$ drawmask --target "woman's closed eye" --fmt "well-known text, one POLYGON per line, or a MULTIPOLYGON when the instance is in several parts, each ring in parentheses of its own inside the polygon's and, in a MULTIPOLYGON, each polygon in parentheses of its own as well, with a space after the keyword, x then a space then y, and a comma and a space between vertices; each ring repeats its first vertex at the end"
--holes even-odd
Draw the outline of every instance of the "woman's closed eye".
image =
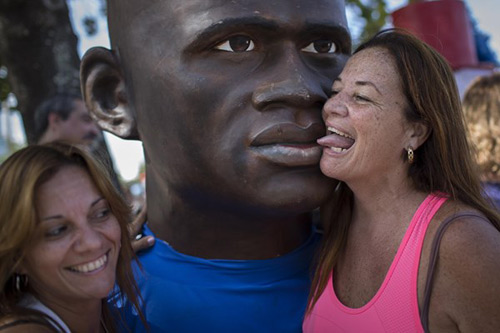
POLYGON ((330 97, 333 97, 335 96, 340 92, 336 90, 332 90, 330 94, 330 97))
POLYGON ((355 96, 354 94, 354 99, 357 101, 365 102, 369 102, 373 101, 369 98, 363 95, 356 94, 355 96))

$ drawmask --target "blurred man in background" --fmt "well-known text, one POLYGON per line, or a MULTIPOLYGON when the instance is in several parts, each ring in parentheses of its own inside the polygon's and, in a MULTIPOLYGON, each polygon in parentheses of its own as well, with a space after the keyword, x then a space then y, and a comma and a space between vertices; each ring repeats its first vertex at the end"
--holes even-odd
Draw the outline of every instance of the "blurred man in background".
POLYGON ((87 108, 79 95, 68 93, 61 93, 47 99, 39 105, 35 112, 35 134, 36 142, 41 144, 56 141, 65 141, 76 144, 82 144, 92 149, 100 135, 100 131, 88 112, 87 108))

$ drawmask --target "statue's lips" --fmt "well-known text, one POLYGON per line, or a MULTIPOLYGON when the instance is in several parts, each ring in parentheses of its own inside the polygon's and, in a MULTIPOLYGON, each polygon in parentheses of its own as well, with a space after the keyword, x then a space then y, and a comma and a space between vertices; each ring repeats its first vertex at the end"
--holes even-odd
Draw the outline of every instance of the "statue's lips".
POLYGON ((321 157, 322 149, 315 141, 324 135, 325 129, 323 123, 312 123, 305 127, 302 127, 294 123, 279 123, 273 124, 265 128, 255 135, 251 143, 250 150, 259 157, 279 165, 294 167, 307 166, 313 166, 318 164, 321 157))

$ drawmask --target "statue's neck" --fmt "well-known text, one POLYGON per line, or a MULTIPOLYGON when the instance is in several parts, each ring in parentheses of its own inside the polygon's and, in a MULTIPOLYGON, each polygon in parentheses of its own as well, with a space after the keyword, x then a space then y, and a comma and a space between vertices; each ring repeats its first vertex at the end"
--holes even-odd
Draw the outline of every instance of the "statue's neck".
POLYGON ((269 259, 290 252, 305 242, 309 236, 311 231, 310 213, 295 215, 260 213, 257 208, 252 215, 243 209, 229 205, 201 207, 185 199, 181 199, 175 191, 148 183, 147 187, 148 215, 148 224, 157 237, 166 241, 179 252, 194 256, 213 259, 269 259))

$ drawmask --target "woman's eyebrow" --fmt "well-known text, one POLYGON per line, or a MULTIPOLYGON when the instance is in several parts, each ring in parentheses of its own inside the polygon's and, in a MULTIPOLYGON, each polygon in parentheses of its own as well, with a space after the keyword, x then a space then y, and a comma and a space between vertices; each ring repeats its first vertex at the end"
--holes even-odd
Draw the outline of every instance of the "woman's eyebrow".
POLYGON ((64 217, 61 215, 51 215, 53 216, 48 216, 40 219, 40 222, 56 219, 61 219, 64 217))
MULTIPOLYGON (((63 217, 63 215, 57 214, 58 215, 53 215, 41 218, 40 221, 45 221, 55 219, 62 219, 63 217)), ((104 197, 99 197, 91 203, 90 207, 92 207, 99 203, 100 201, 104 200, 104 197)))
POLYGON ((100 197, 98 198, 91 203, 90 207, 93 207, 94 206, 102 200, 104 200, 104 197, 100 197))

